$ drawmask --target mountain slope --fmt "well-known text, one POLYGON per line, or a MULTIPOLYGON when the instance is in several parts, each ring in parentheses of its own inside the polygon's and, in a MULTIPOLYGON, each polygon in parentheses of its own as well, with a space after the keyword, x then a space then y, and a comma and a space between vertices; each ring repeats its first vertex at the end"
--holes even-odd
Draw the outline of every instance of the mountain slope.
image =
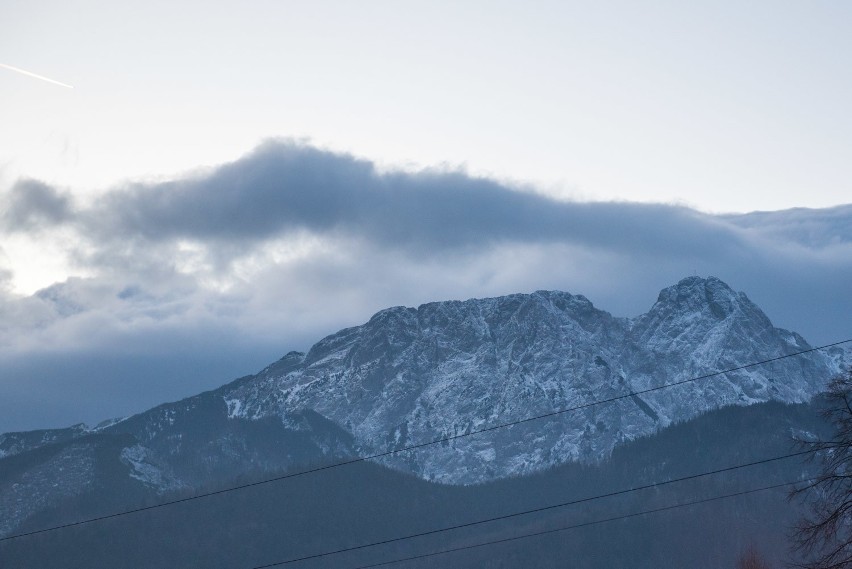
POLYGON ((354 454, 352 436, 312 411, 304 411, 258 420, 228 419, 221 395, 214 390, 179 402, 163 405, 144 413, 99 429, 85 430, 78 426, 41 437, 15 433, 7 435, 7 440, 30 442, 28 448, 0 459, 0 535, 8 535, 20 530, 25 521, 36 527, 76 521, 82 517, 95 517, 127 509, 130 504, 159 502, 163 494, 176 491, 189 492, 252 472, 280 471, 354 454), (52 511, 58 504, 74 500, 78 506, 52 511))

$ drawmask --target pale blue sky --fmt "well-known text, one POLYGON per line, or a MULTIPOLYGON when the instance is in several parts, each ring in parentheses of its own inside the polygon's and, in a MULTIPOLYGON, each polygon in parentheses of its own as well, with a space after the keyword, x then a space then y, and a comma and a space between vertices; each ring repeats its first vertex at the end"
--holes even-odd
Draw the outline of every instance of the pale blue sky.
POLYGON ((105 188, 122 179, 165 176, 238 158, 267 136, 307 137, 321 146, 349 152, 391 166, 465 165, 470 172, 535 183, 541 192, 593 200, 677 201, 708 211, 774 210, 796 206, 823 207, 849 201, 852 139, 852 4, 845 2, 473 2, 286 2, 163 2, 4 2, 0 24, 0 61, 75 85, 73 91, 0 69, 0 174, 6 186, 20 176, 31 176, 81 192, 105 188))

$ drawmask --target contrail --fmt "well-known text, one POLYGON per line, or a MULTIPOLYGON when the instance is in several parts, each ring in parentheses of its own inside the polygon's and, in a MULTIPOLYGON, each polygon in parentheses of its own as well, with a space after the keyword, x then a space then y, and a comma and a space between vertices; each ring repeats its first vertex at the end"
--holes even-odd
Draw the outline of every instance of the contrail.
POLYGON ((33 73, 16 67, 0 63, 0 67, 23 74, 32 77, 70 89, 74 89, 74 87, 70 85, 33 73))

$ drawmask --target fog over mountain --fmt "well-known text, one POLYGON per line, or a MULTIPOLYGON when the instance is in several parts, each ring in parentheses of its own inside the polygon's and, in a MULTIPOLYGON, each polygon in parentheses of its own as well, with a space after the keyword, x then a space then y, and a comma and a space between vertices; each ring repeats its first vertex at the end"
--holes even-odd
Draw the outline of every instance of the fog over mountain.
POLYGON ((290 141, 270 141, 234 162, 167 181, 126 183, 87 201, 36 180, 21 180, 4 195, 0 231, 8 240, 30 240, 60 256, 73 276, 28 296, 11 292, 16 266, 0 257, 0 364, 6 372, 0 382, 0 431, 65 425, 137 412, 163 401, 177 399, 255 370, 291 350, 306 350, 314 339, 368 318, 373 312, 392 305, 415 306, 435 300, 494 296, 545 289, 582 293, 618 317, 633 317, 647 309, 660 289, 688 275, 715 275, 754 300, 777 326, 795 330, 816 344, 852 337, 848 322, 838 316, 852 313, 852 207, 713 216, 679 205, 558 201, 523 185, 471 176, 456 170, 382 171, 369 161, 290 141))

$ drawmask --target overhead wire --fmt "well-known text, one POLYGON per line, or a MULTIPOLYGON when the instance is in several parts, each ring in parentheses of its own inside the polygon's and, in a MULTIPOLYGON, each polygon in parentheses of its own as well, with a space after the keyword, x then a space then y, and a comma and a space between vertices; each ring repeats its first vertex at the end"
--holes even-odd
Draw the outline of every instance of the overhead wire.
POLYGON ((753 489, 661 507, 603 519, 586 522, 499 539, 420 554, 412 556, 366 565, 361 565, 352 569, 370 569, 447 554, 531 538, 616 521, 707 503, 715 501, 737 497, 813 481, 811 479, 771 485, 753 489))
POLYGON ((367 455, 277 476, 262 480, 238 485, 154 504, 30 531, 0 537, 1 542, 27 537, 144 512, 281 481, 367 461, 378 459, 438 444, 514 426, 614 402, 750 368, 822 350, 852 342, 851 338, 771 358, 637 391, 590 402, 522 419, 502 423, 463 433, 456 434, 383 452, 367 455))
POLYGON ((255 566, 250 569, 266 569, 365 549, 379 546, 481 525, 488 523, 510 519, 590 502, 640 491, 669 485, 746 468, 770 463, 811 453, 810 449, 806 450, 759 460, 672 479, 605 493, 511 513, 434 529, 352 546, 255 566))

